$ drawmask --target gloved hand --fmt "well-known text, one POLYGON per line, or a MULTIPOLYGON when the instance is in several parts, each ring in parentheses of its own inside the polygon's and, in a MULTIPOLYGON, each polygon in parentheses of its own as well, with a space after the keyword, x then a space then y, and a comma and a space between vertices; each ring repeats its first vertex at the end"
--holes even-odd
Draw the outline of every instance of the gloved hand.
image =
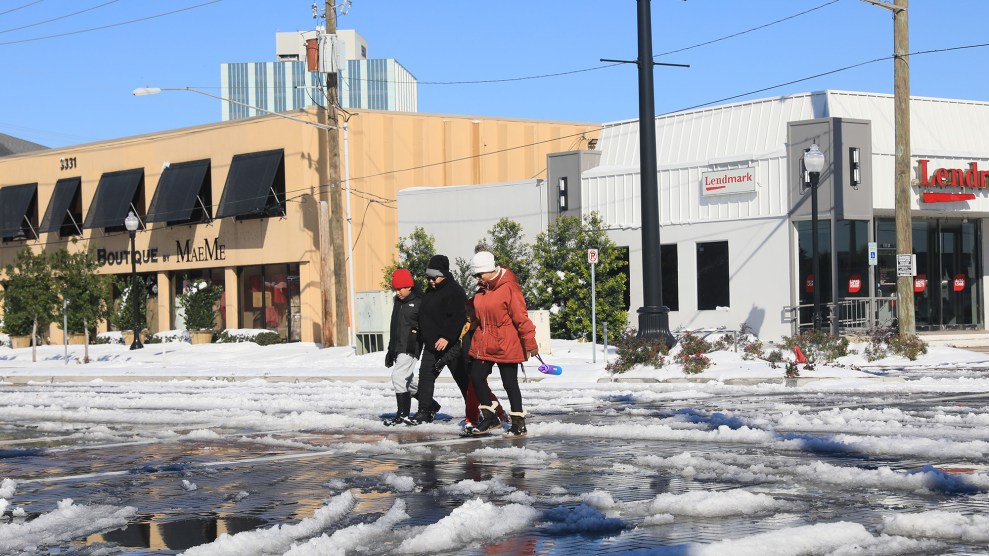
POLYGON ((387 351, 385 358, 385 365, 388 369, 394 365, 397 354, 392 351, 387 351))

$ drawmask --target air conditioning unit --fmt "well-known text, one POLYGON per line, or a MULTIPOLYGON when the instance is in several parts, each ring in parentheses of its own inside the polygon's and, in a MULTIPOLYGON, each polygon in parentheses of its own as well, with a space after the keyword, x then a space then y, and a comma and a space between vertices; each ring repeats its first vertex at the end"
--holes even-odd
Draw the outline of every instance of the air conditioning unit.
POLYGON ((390 326, 394 295, 391 291, 384 290, 357 292, 355 305, 357 325, 356 333, 358 342, 357 351, 358 355, 386 350, 390 337, 390 326))

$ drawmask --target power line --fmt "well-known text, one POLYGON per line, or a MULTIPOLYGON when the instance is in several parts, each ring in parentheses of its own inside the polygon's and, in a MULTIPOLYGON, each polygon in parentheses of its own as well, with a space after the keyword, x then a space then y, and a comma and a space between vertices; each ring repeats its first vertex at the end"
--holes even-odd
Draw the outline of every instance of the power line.
POLYGON ((44 0, 36 0, 30 3, 9 9, 0 13, 0 15, 5 15, 9 13, 23 9, 39 3, 44 0))
POLYGON ((60 16, 53 18, 30 24, 3 30, 0 30, 0 34, 16 31, 41 25, 74 16, 101 8, 119 1, 120 0, 110 0, 110 1, 82 10, 60 16))
POLYGON ((203 3, 183 8, 150 16, 106 25, 85 29, 39 37, 4 42, 0 42, 0 46, 32 42, 43 40, 86 33, 130 24, 163 17, 203 7, 223 1, 221 0, 211 0, 203 3))

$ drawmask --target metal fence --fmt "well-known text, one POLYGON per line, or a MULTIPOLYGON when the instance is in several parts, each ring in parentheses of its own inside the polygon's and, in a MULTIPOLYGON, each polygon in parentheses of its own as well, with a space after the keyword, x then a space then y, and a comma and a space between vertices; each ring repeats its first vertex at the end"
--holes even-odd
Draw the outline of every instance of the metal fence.
MULTIPOLYGON (((834 333, 848 333, 865 332, 873 328, 893 326, 896 322, 896 296, 890 297, 868 297, 844 299, 834 303, 821 303, 822 323, 826 323, 828 329, 834 333)), ((784 322, 790 322, 794 335, 813 328, 813 304, 804 304, 784 308, 784 322)))

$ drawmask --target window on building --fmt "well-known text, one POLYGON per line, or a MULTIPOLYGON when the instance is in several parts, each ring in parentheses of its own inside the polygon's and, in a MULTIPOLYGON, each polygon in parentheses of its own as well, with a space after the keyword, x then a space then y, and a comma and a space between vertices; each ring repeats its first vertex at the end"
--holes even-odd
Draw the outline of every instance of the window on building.
POLYGON ((284 341, 301 341, 301 331, 300 264, 294 263, 245 267, 241 268, 239 282, 241 294, 240 314, 241 326, 245 328, 266 329, 276 331, 284 341))
POLYGON ((730 307, 729 244, 727 240, 717 242, 706 242, 697 244, 697 276, 698 310, 714 310, 720 307, 730 307))
POLYGON ((662 283, 662 293, 664 305, 672 311, 679 311, 678 264, 678 251, 676 243, 668 245, 661 245, 662 283))

